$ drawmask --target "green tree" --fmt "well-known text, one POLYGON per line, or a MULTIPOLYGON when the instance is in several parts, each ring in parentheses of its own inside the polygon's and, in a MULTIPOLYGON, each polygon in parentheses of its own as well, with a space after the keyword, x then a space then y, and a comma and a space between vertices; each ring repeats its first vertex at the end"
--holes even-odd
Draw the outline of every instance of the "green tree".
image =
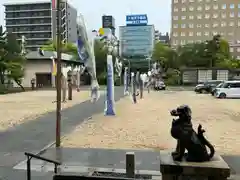
MULTIPOLYGON (((79 60, 78 52, 77 47, 74 43, 61 43, 61 52, 64 53, 68 54, 73 56, 73 60, 79 60)), ((57 43, 52 41, 49 41, 46 45, 42 46, 41 49, 47 51, 57 51, 57 43)))
POLYGON ((178 68, 179 65, 177 56, 178 56, 175 50, 171 49, 170 47, 159 42, 158 41, 155 45, 152 56, 152 60, 160 63, 161 67, 163 67, 163 68, 165 72, 169 69, 167 68, 178 68))
POLYGON ((0 28, 0 42, 1 40, 0 47, 0 80, 3 87, 7 76, 8 80, 14 80, 24 91, 24 89, 21 84, 21 81, 24 75, 24 66, 26 61, 25 57, 21 53, 21 49, 14 35, 10 33, 7 33, 3 32, 3 29, 1 25, 0 28))
POLYGON ((96 65, 96 72, 98 76, 99 85, 100 84, 106 84, 106 80, 107 64, 107 51, 104 47, 104 43, 100 41, 96 41, 95 44, 94 49, 96 65))

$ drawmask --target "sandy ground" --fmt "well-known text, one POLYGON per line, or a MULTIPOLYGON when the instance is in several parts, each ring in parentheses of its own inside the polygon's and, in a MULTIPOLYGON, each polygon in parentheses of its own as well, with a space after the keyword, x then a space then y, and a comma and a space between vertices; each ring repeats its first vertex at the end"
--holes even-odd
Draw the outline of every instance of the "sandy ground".
MULTIPOLYGON (((50 112, 56 110, 56 103, 52 102, 56 100, 56 91, 34 91, 32 92, 26 92, 13 94, 1 95, 0 98, 0 112, 1 116, 0 121, 0 131, 16 125, 19 124, 32 120, 48 112, 50 112)), ((73 94, 73 100, 71 101, 67 101, 66 103, 62 103, 62 109, 70 107, 74 105, 90 99, 90 91, 86 91, 76 92, 74 89, 73 94)))
POLYGON ((68 147, 115 148, 126 149, 170 149, 175 147, 176 142, 170 135, 169 131, 172 118, 169 113, 170 110, 181 104, 188 104, 192 108, 193 114, 193 121, 195 129, 200 122, 206 131, 205 135, 215 146, 216 150, 220 153, 235 154, 240 154, 240 100, 226 99, 223 100, 215 99, 209 95, 197 94, 188 91, 170 92, 165 92, 151 92, 149 95, 145 93, 145 99, 139 100, 138 104, 132 104, 132 103, 129 97, 122 99, 116 104, 117 114, 115 117, 106 117, 102 114, 96 115, 89 120, 80 125, 70 134, 63 138, 63 146, 68 147))

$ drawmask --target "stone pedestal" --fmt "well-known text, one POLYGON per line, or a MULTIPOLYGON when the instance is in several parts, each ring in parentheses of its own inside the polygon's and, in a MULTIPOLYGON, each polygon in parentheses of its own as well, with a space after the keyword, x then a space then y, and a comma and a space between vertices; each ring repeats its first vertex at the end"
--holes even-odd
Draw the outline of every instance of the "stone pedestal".
POLYGON ((183 162, 173 161, 171 154, 171 151, 161 151, 160 154, 160 170, 162 174, 162 180, 227 180, 227 179, 230 175, 230 169, 226 162, 219 155, 215 155, 211 161, 207 162, 198 163, 192 162, 186 162, 185 160, 181 161, 183 162))

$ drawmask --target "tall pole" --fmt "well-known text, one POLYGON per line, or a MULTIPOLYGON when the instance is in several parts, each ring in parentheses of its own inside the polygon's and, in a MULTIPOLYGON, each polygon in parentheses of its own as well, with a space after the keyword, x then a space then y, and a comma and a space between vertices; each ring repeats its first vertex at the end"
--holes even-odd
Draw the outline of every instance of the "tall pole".
POLYGON ((56 147, 60 147, 61 143, 61 81, 62 77, 61 66, 61 13, 60 4, 60 0, 56 0, 57 2, 57 39, 57 48, 56 46, 57 52, 57 75, 56 79, 57 93, 57 98, 56 115, 56 147))

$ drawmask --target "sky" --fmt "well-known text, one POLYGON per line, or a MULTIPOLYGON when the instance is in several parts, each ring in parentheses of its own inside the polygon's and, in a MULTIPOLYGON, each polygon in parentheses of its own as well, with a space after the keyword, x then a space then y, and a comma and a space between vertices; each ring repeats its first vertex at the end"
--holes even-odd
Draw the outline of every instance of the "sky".
MULTIPOLYGON (((148 18, 148 24, 153 24, 157 30, 164 33, 170 31, 171 4, 171 0, 147 0, 149 1, 143 0, 68 0, 70 4, 77 8, 78 12, 82 14, 84 17, 87 29, 99 29, 101 26, 101 15, 111 15, 115 17, 116 27, 123 25, 125 25, 125 19, 126 15, 133 14, 147 14, 148 18)), ((5 3, 24 2, 34 1, 32 0, 1 0, 2 5, 5 3)), ((4 25, 4 8, 1 4, 0 13, 0 25, 4 25)), ((43 0, 34 0, 37 1, 45 1, 43 0)))

